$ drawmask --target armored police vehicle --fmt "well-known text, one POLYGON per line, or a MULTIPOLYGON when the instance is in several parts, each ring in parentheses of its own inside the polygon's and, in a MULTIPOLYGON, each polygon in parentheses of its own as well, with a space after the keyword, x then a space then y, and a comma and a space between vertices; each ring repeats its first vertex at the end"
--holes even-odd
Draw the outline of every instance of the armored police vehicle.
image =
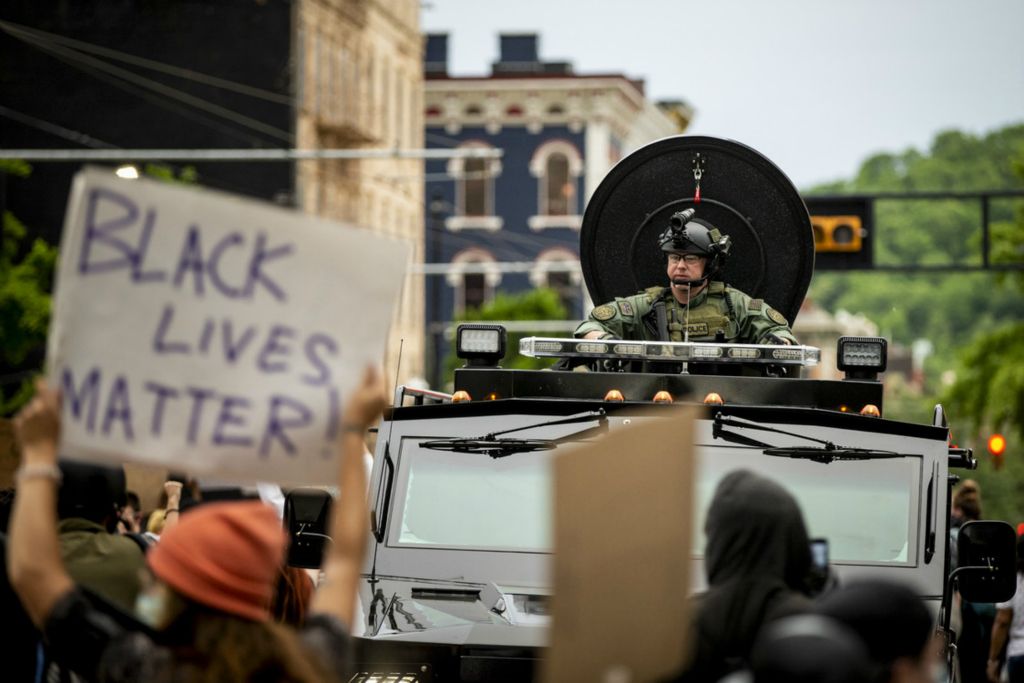
MULTIPOLYGON (((716 484, 727 472, 744 467, 783 483, 800 502, 812 537, 828 539, 831 569, 841 581, 861 576, 911 582, 947 625, 950 599, 948 508, 951 468, 973 467, 971 452, 951 447, 942 407, 936 406, 934 423, 914 424, 886 419, 880 375, 886 368, 886 341, 879 338, 843 338, 835 351, 798 345, 733 343, 722 338, 699 341, 526 338, 518 349, 506 349, 505 331, 497 325, 464 325, 457 332, 458 353, 468 364, 455 372, 453 395, 398 387, 394 406, 379 427, 370 486, 372 540, 361 586, 361 615, 354 627, 365 681, 474 681, 531 680, 546 640, 551 569, 551 458, 562 449, 635 420, 657 420, 658 405, 692 403, 706 406, 697 431, 692 589, 702 590, 703 517, 716 484), (515 352, 553 359, 551 370, 501 370, 501 358, 515 352), (833 358, 842 379, 818 379, 825 358, 833 358)), ((806 207, 786 175, 756 151, 729 140, 683 136, 656 141, 623 159, 602 182, 588 205, 581 232, 581 261, 591 299, 600 304, 668 283, 658 238, 674 217, 691 208, 732 240, 720 278, 771 307, 791 323, 797 316, 815 266, 812 229, 806 207)), ((1012 539, 982 527, 961 534, 960 589, 965 595, 974 590, 1013 585, 1012 539)))

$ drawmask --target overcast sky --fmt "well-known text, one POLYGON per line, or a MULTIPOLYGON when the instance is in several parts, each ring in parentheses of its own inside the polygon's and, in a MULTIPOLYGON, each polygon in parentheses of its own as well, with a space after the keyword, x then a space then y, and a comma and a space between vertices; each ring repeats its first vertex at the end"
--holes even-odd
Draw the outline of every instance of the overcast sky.
POLYGON ((454 75, 485 75, 498 55, 499 32, 538 32, 542 61, 572 61, 578 74, 616 72, 646 80, 648 96, 657 99, 685 99, 698 111, 688 133, 732 138, 757 148, 777 163, 800 188, 854 175, 861 161, 877 151, 925 150, 936 132, 953 128, 980 134, 1024 119, 1024 0, 619 0, 425 0, 421 14, 424 32, 449 32, 449 72, 454 75))

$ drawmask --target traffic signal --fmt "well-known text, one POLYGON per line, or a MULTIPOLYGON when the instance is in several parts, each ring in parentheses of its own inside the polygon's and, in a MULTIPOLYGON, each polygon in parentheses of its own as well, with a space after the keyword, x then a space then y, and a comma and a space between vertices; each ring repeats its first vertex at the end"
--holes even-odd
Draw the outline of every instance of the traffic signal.
POLYGON ((995 433, 989 436, 987 443, 988 452, 992 455, 994 467, 997 469, 1001 468, 1003 461, 1003 457, 1006 446, 1006 440, 1000 433, 995 433))
POLYGON ((863 235, 864 231, 860 216, 852 215, 824 216, 815 214, 812 218, 812 226, 816 253, 833 252, 842 252, 847 253, 860 251, 863 246, 863 235))
POLYGON ((873 263, 872 237, 873 225, 873 204, 871 198, 855 196, 838 196, 834 197, 806 197, 805 201, 810 215, 816 252, 815 270, 871 269, 873 263))

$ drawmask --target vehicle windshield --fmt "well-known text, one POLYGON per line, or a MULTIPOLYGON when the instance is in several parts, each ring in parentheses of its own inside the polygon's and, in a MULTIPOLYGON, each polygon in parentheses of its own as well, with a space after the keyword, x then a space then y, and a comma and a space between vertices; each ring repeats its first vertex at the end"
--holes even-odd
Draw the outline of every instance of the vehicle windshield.
POLYGON ((827 465, 806 460, 764 456, 757 450, 716 446, 702 448, 698 459, 697 508, 693 538, 695 554, 701 555, 705 543, 704 524, 708 505, 720 480, 730 472, 741 468, 750 469, 783 485, 799 502, 811 538, 827 538, 831 562, 906 564, 915 562, 916 534, 914 522, 918 496, 921 458, 916 456, 899 458, 833 462, 827 465))
MULTIPOLYGON (((559 449, 521 453, 496 459, 481 453, 456 453, 420 448, 420 439, 403 438, 396 502, 399 524, 391 534, 391 543, 404 546, 532 552, 548 552, 552 542, 552 499, 551 460, 559 449)), ((920 487, 921 457, 834 462, 826 465, 810 461, 766 456, 756 449, 713 446, 699 447, 692 552, 701 557, 706 539, 703 530, 707 507, 719 481, 731 471, 745 467, 784 485, 799 500, 811 537, 828 539, 831 562, 909 564, 915 563, 917 535, 914 522, 920 487)))
POLYGON ((398 545, 534 552, 547 552, 552 544, 551 524, 553 491, 550 473, 553 450, 519 453, 496 459, 482 453, 456 453, 426 449, 419 446, 416 439, 403 439, 401 476, 397 503, 401 522, 397 540, 398 545))

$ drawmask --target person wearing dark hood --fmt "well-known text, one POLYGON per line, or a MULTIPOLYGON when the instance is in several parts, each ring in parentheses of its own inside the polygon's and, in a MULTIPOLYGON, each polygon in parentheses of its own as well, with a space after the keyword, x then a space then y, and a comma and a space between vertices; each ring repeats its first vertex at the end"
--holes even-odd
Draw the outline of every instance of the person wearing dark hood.
POLYGON ((710 504, 705 524, 706 537, 705 564, 709 589, 696 599, 694 658, 680 681, 716 681, 734 671, 748 667, 751 651, 762 628, 776 619, 809 611, 811 603, 805 592, 805 582, 811 567, 809 540, 801 510, 793 496, 777 483, 746 470, 733 471, 721 480, 710 504))

